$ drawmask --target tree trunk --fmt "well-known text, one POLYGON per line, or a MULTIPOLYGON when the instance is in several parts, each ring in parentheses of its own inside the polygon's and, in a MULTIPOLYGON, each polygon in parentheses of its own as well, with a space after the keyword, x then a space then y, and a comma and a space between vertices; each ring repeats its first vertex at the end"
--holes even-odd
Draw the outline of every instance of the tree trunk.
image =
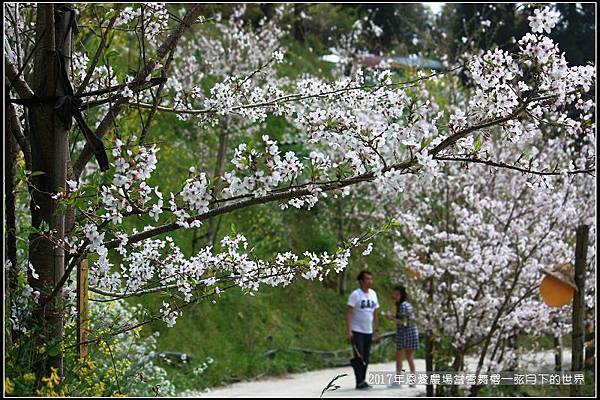
MULTIPOLYGON (((580 225, 577 229, 575 259, 575 282, 577 289, 573 301, 573 311, 572 322, 573 326, 572 337, 572 355, 571 370, 575 372, 582 372, 584 369, 584 326, 585 304, 585 276, 587 256, 589 225, 580 225)), ((571 385, 570 390, 571 397, 577 397, 581 396, 581 385, 571 385)))
MULTIPOLYGON (((514 354, 518 349, 518 332, 515 332, 514 334, 509 337, 509 345, 514 354)), ((518 361, 513 358, 510 363, 509 367, 508 368, 509 371, 516 371, 518 366, 518 361)))
MULTIPOLYGON (((221 215, 209 219, 206 233, 201 236, 199 234, 201 228, 194 228, 192 239, 192 254, 195 254, 197 243, 203 241, 202 245, 212 245, 215 249, 220 224, 222 216, 221 215)), ((229 117, 225 117, 222 125, 223 127, 219 135, 219 146, 215 163, 215 168, 213 174, 213 179, 223 176, 225 169, 225 162, 229 139, 229 117)))
MULTIPOLYGON (((433 371, 433 345, 432 334, 430 330, 427 330, 425 337, 425 353, 426 371, 431 372, 433 371)), ((428 384, 426 387, 426 397, 434 397, 434 385, 428 384)))
POLYGON ((594 371, 595 363, 595 324, 590 321, 586 325, 586 334, 585 338, 586 342, 585 351, 585 369, 587 370, 594 371))
MULTIPOLYGON (((455 355, 454 361, 452 367, 453 372, 459 372, 462 370, 463 360, 463 356, 462 349, 458 349, 455 355)), ((458 385, 452 385, 450 389, 451 395, 452 396, 454 397, 459 396, 459 390, 458 385)))
POLYGON ((295 3, 293 7, 293 32, 295 40, 301 43, 305 42, 304 41, 304 36, 302 27, 301 4, 295 3))
POLYGON ((274 14, 274 4, 272 3, 262 3, 259 5, 261 10, 267 19, 267 22, 271 20, 274 14))
MULTIPOLYGON (((63 309, 60 292, 49 302, 45 304, 44 300, 53 290, 64 273, 64 250, 55 243, 64 237, 65 213, 58 208, 58 201, 52 197, 65 187, 68 147, 68 132, 64 124, 56 115, 53 102, 30 107, 32 166, 34 172, 42 172, 31 179, 34 187, 31 204, 32 226, 40 230, 29 236, 29 260, 39 275, 37 280, 30 273, 28 279, 31 286, 40 291, 40 307, 34 311, 34 320, 41 325, 37 340, 39 345, 47 346, 47 361, 39 366, 38 375, 48 375, 50 366, 56 368, 61 377, 63 373, 63 356, 60 346, 63 335, 63 309)), ((36 27, 36 42, 38 46, 34 55, 33 90, 38 97, 52 97, 65 95, 65 87, 61 80, 60 66, 58 57, 63 57, 64 64, 68 69, 71 45, 71 21, 75 13, 66 5, 59 5, 40 3, 37 10, 36 27)))

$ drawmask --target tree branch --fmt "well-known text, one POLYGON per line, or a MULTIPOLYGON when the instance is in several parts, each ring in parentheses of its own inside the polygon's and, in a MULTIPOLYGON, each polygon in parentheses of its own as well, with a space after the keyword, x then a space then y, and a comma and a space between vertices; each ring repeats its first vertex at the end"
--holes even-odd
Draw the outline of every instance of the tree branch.
MULTIPOLYGON (((453 161, 475 163, 483 164, 488 165, 495 167, 504 168, 519 171, 524 173, 528 173, 543 176, 555 176, 560 175, 564 172, 556 171, 548 172, 532 170, 531 167, 527 169, 508 164, 501 162, 497 162, 490 160, 484 160, 472 158, 456 157, 434 156, 433 158, 437 160, 444 161, 453 161)), ((595 172, 595 168, 589 168, 591 169, 566 171, 568 175, 580 174, 582 173, 591 174, 595 172)))
POLYGON ((106 29, 102 35, 101 40, 93 59, 91 64, 87 71, 85 76, 76 93, 76 95, 81 95, 87 87, 95 69, 100 58, 105 48, 107 40, 108 35, 120 13, 123 6, 122 4, 117 4, 115 8, 115 14, 110 20, 106 29))
MULTIPOLYGON (((154 59, 148 61, 145 65, 138 73, 134 79, 135 82, 144 82, 146 77, 151 74, 155 67, 158 60, 162 60, 167 54, 175 48, 179 40, 196 20, 202 11, 202 5, 193 5, 186 14, 182 22, 169 36, 162 45, 158 48, 156 56, 154 59)), ((128 101, 120 95, 116 100, 99 125, 96 131, 96 136, 101 138, 110 131, 111 127, 121 111, 123 105, 128 101)), ((78 180, 86 165, 93 155, 91 147, 86 144, 79 157, 75 162, 73 166, 73 179, 78 180)))
POLYGON ((34 92, 20 75, 17 69, 14 65, 8 58, 6 53, 4 57, 5 63, 5 69, 6 75, 14 88, 21 99, 29 99, 34 96, 34 92))
MULTIPOLYGON (((31 148, 29 140, 29 137, 24 135, 15 109, 14 105, 6 101, 6 116, 7 132, 11 134, 16 140, 20 148, 23 153, 25 164, 27 170, 32 171, 31 148)), ((8 97, 8 91, 7 94, 8 97)))
MULTIPOLYGON (((308 95, 304 95, 297 93, 283 96, 262 102, 239 105, 231 108, 230 111, 236 111, 244 109, 249 109, 273 106, 279 104, 328 96, 345 92, 356 90, 372 89, 376 90, 381 88, 403 86, 409 86, 432 77, 454 71, 461 67, 456 67, 452 69, 444 72, 437 72, 423 77, 408 81, 379 85, 366 85, 349 87, 308 95)), ((196 115, 209 114, 215 112, 214 107, 203 109, 192 109, 188 110, 171 108, 158 105, 157 110, 170 113, 196 115)), ((128 102, 130 106, 152 109, 155 105, 146 103, 128 102)))

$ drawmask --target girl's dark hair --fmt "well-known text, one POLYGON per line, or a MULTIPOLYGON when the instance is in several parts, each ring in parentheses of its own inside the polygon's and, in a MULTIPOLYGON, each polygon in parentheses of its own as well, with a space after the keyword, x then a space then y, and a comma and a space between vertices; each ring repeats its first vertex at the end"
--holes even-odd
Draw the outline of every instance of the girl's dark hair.
POLYGON ((394 291, 398 291, 401 295, 400 300, 396 302, 396 306, 398 306, 403 302, 408 300, 406 289, 404 286, 396 286, 394 289, 394 291))

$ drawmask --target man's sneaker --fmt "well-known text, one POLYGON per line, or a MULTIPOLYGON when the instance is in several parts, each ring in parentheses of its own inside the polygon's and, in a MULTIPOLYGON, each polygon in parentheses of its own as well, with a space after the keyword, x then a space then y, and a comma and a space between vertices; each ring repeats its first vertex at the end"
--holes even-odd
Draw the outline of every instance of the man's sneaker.
POLYGON ((401 388, 402 386, 403 385, 396 381, 394 381, 387 385, 388 388, 401 388))
POLYGON ((373 387, 366 382, 362 382, 361 384, 357 385, 356 389, 363 390, 373 389, 371 388, 373 387))
POLYGON ((416 386, 416 384, 411 384, 410 383, 409 388, 415 388, 416 386))

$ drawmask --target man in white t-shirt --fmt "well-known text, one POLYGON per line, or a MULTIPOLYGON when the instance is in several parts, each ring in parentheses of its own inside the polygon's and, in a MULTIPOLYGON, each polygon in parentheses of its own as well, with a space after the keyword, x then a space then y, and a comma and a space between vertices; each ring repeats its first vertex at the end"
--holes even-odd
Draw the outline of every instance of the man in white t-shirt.
POLYGON ((374 331, 376 340, 379 332, 379 321, 378 316, 375 310, 380 307, 375 290, 371 289, 373 285, 373 275, 367 271, 361 271, 358 276, 358 280, 360 288, 354 290, 350 295, 347 304, 346 317, 348 337, 353 347, 354 358, 350 360, 356 377, 356 389, 367 389, 372 387, 365 381, 371 344, 374 331))

